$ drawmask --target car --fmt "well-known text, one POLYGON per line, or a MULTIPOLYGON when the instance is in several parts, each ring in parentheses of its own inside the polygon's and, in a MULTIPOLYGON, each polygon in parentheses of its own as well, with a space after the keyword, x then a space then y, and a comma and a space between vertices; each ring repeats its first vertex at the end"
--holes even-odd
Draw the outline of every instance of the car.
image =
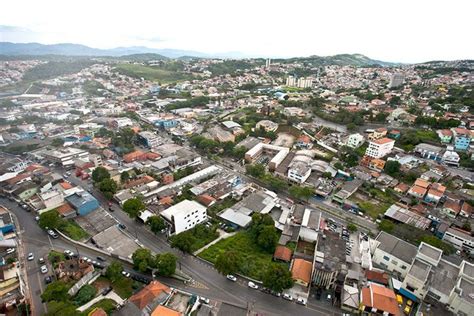
POLYGON ((257 286, 254 282, 250 281, 248 283, 248 287, 252 288, 253 289, 257 289, 259 288, 258 285, 257 286))
POLYGON ((403 300, 402 296, 397 294, 396 297, 398 304, 402 305, 403 304, 403 300))
POLYGON ((40 220, 40 217, 39 216, 35 216, 35 220, 38 221, 40 220))
POLYGON ((412 306, 413 302, 413 301, 409 299, 408 301, 407 299, 406 305, 411 306, 412 306))
POLYGON ((102 291, 102 295, 104 296, 111 292, 113 288, 109 286, 109 287, 103 289, 102 291))
POLYGON ((47 231, 48 235, 50 235, 53 239, 57 239, 59 236, 52 230, 50 229, 47 231))
POLYGON ((8 248, 6 251, 7 254, 11 254, 15 252, 15 248, 8 248))
POLYGON ((118 227, 121 229, 126 229, 126 226, 124 224, 120 223, 119 222, 118 227))
POLYGON ((293 301, 293 297, 289 294, 288 293, 284 293, 282 297, 284 297, 282 298, 289 301, 293 301))
POLYGON ((64 250, 64 254, 67 256, 71 257, 74 253, 70 250, 64 250))
POLYGON ((21 208, 25 209, 25 210, 29 207, 25 204, 21 204, 21 208))
POLYGON ((260 287, 260 290, 265 293, 271 293, 271 290, 265 287, 260 287))
POLYGON ((65 172, 65 174, 63 174, 63 178, 68 178, 68 176, 65 172))
POLYGON ((209 304, 210 302, 209 298, 206 298, 201 296, 200 298, 199 296, 199 302, 206 304, 209 304))
POLYGON ((97 260, 104 262, 107 260, 100 256, 95 257, 97 258, 97 260))
POLYGON ((303 298, 297 298, 296 301, 296 303, 302 305, 306 305, 306 300, 303 298))
POLYGON ((122 271, 122 275, 128 278, 130 278, 131 274, 130 273, 126 271, 122 271))
POLYGON ((43 257, 41 257, 38 259, 38 263, 43 264, 45 263, 45 261, 43 257))
POLYGON ((411 307, 407 305, 406 304, 404 311, 405 314, 408 315, 409 315, 411 311, 411 307))
POLYGON ((50 276, 46 276, 44 279, 45 283, 48 284, 52 282, 52 277, 50 276))
POLYGON ((273 291, 273 290, 269 293, 272 295, 277 297, 281 297, 281 293, 279 292, 273 291))
POLYGON ((231 281, 236 282, 237 280, 238 279, 234 276, 229 274, 229 275, 226 276, 227 279, 231 281))
POLYGON ((34 254, 33 253, 29 253, 27 257, 27 260, 30 261, 34 260, 34 254))
POLYGON ((40 269, 40 270, 42 274, 46 274, 48 271, 48 269, 46 265, 42 265, 40 269))

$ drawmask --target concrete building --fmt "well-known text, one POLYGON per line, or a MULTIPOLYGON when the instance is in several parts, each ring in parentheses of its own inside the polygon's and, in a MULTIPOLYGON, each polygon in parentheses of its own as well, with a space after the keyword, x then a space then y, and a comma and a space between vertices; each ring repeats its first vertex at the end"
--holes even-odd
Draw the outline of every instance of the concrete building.
POLYGON ((67 197, 66 198, 67 202, 71 204, 76 211, 78 215, 85 215, 91 212, 99 207, 99 202, 89 193, 85 191, 80 191, 82 192, 77 192, 67 197))
POLYGON ((268 132, 275 132, 278 128, 278 124, 269 120, 262 120, 256 123, 255 129, 258 130, 261 128, 268 132))
POLYGON ((443 236, 443 240, 451 244, 456 248, 460 250, 464 250, 469 253, 473 251, 474 251, 474 239, 471 235, 464 231, 459 229, 450 227, 446 231, 443 236))
POLYGON ((45 159, 54 163, 60 164, 64 167, 70 167, 74 166, 74 159, 83 159, 88 160, 89 152, 75 148, 69 147, 67 148, 62 148, 55 150, 50 150, 44 151, 43 155, 45 159))
POLYGON ((452 146, 448 146, 448 148, 444 153, 441 159, 445 164, 453 166, 459 166, 460 158, 459 154, 454 151, 452 146))
POLYGON ((405 79, 403 74, 399 73, 394 73, 396 74, 391 75, 390 80, 388 87, 391 88, 395 88, 400 86, 404 83, 404 79, 405 79))
POLYGON ((254 162, 264 154, 272 157, 268 165, 270 170, 275 170, 285 158, 288 154, 290 150, 286 147, 277 146, 263 143, 261 142, 245 153, 245 160, 248 162, 254 162))
POLYGON ((297 183, 301 184, 305 182, 311 174, 311 166, 306 162, 305 161, 293 160, 288 169, 288 179, 297 183))
POLYGON ((365 140, 364 136, 358 133, 353 134, 349 135, 349 137, 346 144, 347 146, 353 148, 357 148, 361 146, 364 142, 365 140))
POLYGON ((460 273, 458 279, 455 286, 452 290, 448 300, 448 309, 456 315, 472 315, 474 308, 474 265, 465 261, 461 264, 460 273))
POLYGON ((394 236, 382 231, 377 236, 374 243, 375 247, 372 251, 372 262, 377 265, 388 271, 398 273, 403 277, 405 277, 411 264, 411 263, 417 252, 416 246, 410 244, 394 236))
POLYGON ((143 145, 149 148, 153 148, 159 146, 161 143, 161 141, 159 137, 155 134, 151 132, 147 131, 143 131, 143 132, 138 133, 137 138, 143 145))
POLYGON ((376 315, 397 316, 401 315, 399 307, 397 303, 396 296, 393 290, 374 283, 370 283, 367 287, 362 288, 360 298, 360 310, 362 315, 376 315))
POLYGON ((174 234, 178 234, 184 231, 188 230, 192 228, 198 224, 205 222, 207 219, 207 214, 206 207, 194 201, 186 200, 172 206, 160 213, 172 226, 174 228, 172 230, 174 234))
POLYGON ((370 157, 375 158, 381 158, 385 156, 390 153, 394 146, 395 142, 394 140, 387 138, 383 138, 370 142, 365 154, 370 157))

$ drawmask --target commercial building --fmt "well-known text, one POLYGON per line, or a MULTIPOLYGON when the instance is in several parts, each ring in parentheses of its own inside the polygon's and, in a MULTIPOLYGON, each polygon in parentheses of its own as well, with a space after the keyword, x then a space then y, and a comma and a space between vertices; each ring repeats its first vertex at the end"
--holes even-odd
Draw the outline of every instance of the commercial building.
POLYGON ((462 230, 455 228, 450 227, 446 231, 443 236, 443 240, 451 244, 456 248, 460 250, 464 250, 468 252, 469 253, 473 251, 474 251, 474 237, 473 237, 468 233, 462 230))
POLYGON ((353 148, 357 148, 361 146, 364 142, 365 140, 364 136, 358 133, 353 134, 349 135, 349 137, 346 144, 347 146, 353 148))
POLYGON ((384 214, 384 216, 398 222, 410 225, 424 230, 428 228, 431 222, 431 220, 416 213, 404 208, 397 205, 398 204, 393 204, 388 208, 384 214))
POLYGON ((77 192, 67 197, 66 196, 66 201, 71 204, 76 211, 78 215, 85 215, 91 212, 99 207, 99 202, 89 193, 85 191, 80 191, 82 192, 77 192))
POLYGON ((89 155, 88 151, 70 147, 63 148, 56 150, 46 150, 43 154, 44 158, 51 162, 60 164, 65 167, 70 167, 74 166, 74 159, 83 159, 87 160, 89 155))
POLYGON ((198 224, 205 222, 207 219, 207 214, 206 207, 194 201, 189 200, 185 200, 172 206, 160 213, 172 226, 172 231, 174 234, 178 234, 184 231, 188 230, 192 228, 198 224))
POLYGON ((375 158, 381 158, 385 156, 390 153, 394 146, 395 141, 391 139, 387 138, 383 138, 370 142, 365 154, 370 157, 375 158))
POLYGON ((161 141, 159 137, 155 134, 151 132, 147 131, 143 131, 143 132, 138 133, 137 138, 143 145, 149 148, 153 148, 159 146, 161 143, 161 141))
POLYGON ((311 174, 311 167, 307 162, 298 160, 293 160, 288 169, 288 179, 297 183, 301 184, 305 182, 311 174))
POLYGON ((277 146, 263 143, 261 142, 245 153, 245 160, 248 162, 254 162, 264 154, 272 157, 268 165, 270 170, 275 170, 285 158, 288 154, 290 150, 286 147, 277 146))

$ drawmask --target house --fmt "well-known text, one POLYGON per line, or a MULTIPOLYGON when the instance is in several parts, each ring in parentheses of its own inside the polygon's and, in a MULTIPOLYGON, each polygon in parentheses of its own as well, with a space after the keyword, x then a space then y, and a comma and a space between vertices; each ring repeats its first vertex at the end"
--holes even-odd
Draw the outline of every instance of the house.
POLYGON ((155 308, 155 309, 151 314, 151 316, 181 316, 184 315, 180 312, 174 310, 165 306, 160 305, 155 308))
POLYGON ((372 313, 381 314, 389 316, 397 316, 401 315, 401 314, 394 291, 391 289, 372 283, 366 287, 362 288, 361 292, 360 301, 360 311, 364 314, 372 315, 372 313))
POLYGON ((454 146, 455 150, 462 151, 466 151, 469 147, 470 141, 472 140, 473 136, 472 132, 470 130, 463 128, 454 128, 450 130, 453 132, 454 140, 454 146))
POLYGON ((372 252, 372 259, 373 263, 379 265, 385 270, 392 272, 398 273, 403 277, 405 276, 411 263, 417 252, 417 247, 383 231, 379 233, 375 239, 375 247, 372 252))
POLYGON ((296 145, 297 148, 304 149, 311 149, 313 146, 313 144, 309 136, 303 134, 299 136, 297 141, 295 145, 296 145))
POLYGON ((439 183, 432 183, 434 184, 430 185, 429 189, 425 197, 425 201, 429 203, 438 203, 443 196, 446 189, 447 188, 439 183))
POLYGON ((387 129, 385 128, 378 128, 375 130, 370 134, 369 134, 368 138, 370 141, 374 141, 386 137, 387 133, 387 129))
POLYGON ((447 199, 443 206, 441 210, 442 212, 443 213, 449 217, 454 218, 460 213, 461 209, 461 202, 457 200, 455 200, 447 199))
POLYGON ((388 133, 387 137, 392 139, 396 140, 400 139, 401 136, 401 132, 398 130, 394 130, 396 129, 392 130, 388 133))
POLYGON ((451 130, 447 129, 442 129, 444 130, 438 130, 437 133, 439 138, 442 143, 451 143, 452 137, 453 137, 453 133, 451 130))
POLYGON ((375 158, 381 158, 385 156, 390 153, 394 146, 395 142, 395 141, 389 138, 381 138, 370 142, 365 154, 370 157, 375 158))
POLYGON ((394 191, 398 193, 403 194, 407 192, 410 188, 407 184, 403 183, 399 183, 396 187, 395 185, 394 191))
POLYGON ((27 200, 33 196, 38 192, 38 187, 35 183, 31 182, 26 182, 21 184, 13 191, 13 195, 17 197, 21 200, 23 201, 27 200))
POLYGON ((428 190, 429 185, 430 187, 430 182, 420 178, 418 178, 410 189, 407 193, 408 194, 416 198, 423 199, 428 190))
POLYGON ((461 207, 461 209, 459 213, 460 216, 467 218, 471 217, 473 213, 474 209, 467 201, 464 201, 461 207))
POLYGON ((293 260, 293 263, 291 269, 292 277, 295 282, 305 287, 309 286, 310 282, 311 282, 312 268, 312 263, 308 261, 303 259, 298 258, 293 260))
POLYGON ((380 172, 383 170, 386 162, 384 160, 375 158, 376 159, 371 159, 371 160, 368 165, 369 169, 374 170, 380 172))
POLYGON ((346 145, 347 146, 353 148, 357 148, 361 146, 364 142, 365 140, 364 136, 358 133, 353 134, 349 135, 346 145))
POLYGON ((147 131, 145 131, 138 133, 137 136, 138 141, 148 148, 153 148, 160 145, 161 143, 161 139, 155 134, 151 132, 147 131))
POLYGON ((278 128, 278 124, 269 120, 262 120, 256 123, 255 129, 258 130, 262 128, 267 132, 275 132, 278 128))
POLYGON ((447 150, 446 150, 441 158, 441 161, 448 165, 457 166, 459 166, 460 158, 459 154, 458 153, 454 151, 452 146, 448 146, 447 150))
POLYGON ((341 309, 348 311, 352 313, 356 314, 358 310, 360 305, 359 294, 359 290, 357 287, 351 286, 347 284, 344 284, 342 295, 341 305, 341 309))
POLYGON ((77 214, 82 216, 87 214, 91 212, 99 207, 99 203, 98 200, 89 193, 85 191, 81 191, 83 192, 77 192, 67 197, 66 198, 67 202, 69 202, 73 207, 76 210, 77 214))
POLYGON ((156 307, 164 303, 168 299, 172 292, 172 290, 167 286, 155 280, 153 281, 128 299, 129 303, 133 304, 136 308, 134 313, 128 315, 150 315, 154 311, 156 307))
POLYGON ((184 200, 168 208, 160 213, 162 217, 168 221, 172 226, 172 230, 174 234, 178 234, 182 232, 190 229, 197 225, 206 221, 207 217, 206 207, 205 207, 197 202, 189 200, 184 200))
POLYGON ((278 245, 275 250, 273 257, 274 261, 275 260, 286 262, 290 262, 292 257, 292 250, 287 247, 280 245, 278 245))

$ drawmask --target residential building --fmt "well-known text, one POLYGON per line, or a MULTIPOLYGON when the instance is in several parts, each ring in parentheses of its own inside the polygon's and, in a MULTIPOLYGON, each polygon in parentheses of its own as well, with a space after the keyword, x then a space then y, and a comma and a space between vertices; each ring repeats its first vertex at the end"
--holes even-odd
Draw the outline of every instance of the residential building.
POLYGON ((388 87, 391 88, 396 88, 400 86, 404 83, 405 76, 403 74, 399 73, 394 73, 396 74, 391 75, 390 80, 388 87))
POLYGON ((297 148, 304 149, 311 149, 313 146, 313 144, 310 137, 304 134, 302 134, 298 139, 295 145, 297 148))
POLYGON ((463 151, 467 150, 472 139, 474 134, 470 130, 463 128, 454 128, 450 130, 453 132, 454 140, 454 146, 455 150, 462 151, 463 151))
POLYGON ((453 245, 457 249, 466 251, 466 252, 470 253, 474 251, 474 238, 469 233, 457 228, 451 227, 446 230, 443 237, 443 240, 453 245))
POLYGON ((178 234, 182 232, 190 229, 197 225, 206 221, 207 217, 206 207, 205 207, 197 202, 189 200, 185 200, 181 202, 172 206, 165 210, 160 213, 172 226, 172 230, 174 234, 178 234))
POLYGON ((439 138, 442 143, 451 143, 452 137, 453 137, 453 133, 451 130, 447 129, 442 129, 444 130, 438 130, 437 133, 439 138))
POLYGON ((368 135, 368 139, 371 141, 373 141, 386 137, 387 133, 387 129, 382 127, 383 128, 378 128, 374 130, 368 135))
POLYGON ((395 141, 391 139, 387 138, 381 138, 370 142, 365 154, 370 157, 375 158, 381 158, 385 156, 390 153, 394 146, 395 141))
POLYGON ((429 203, 432 203, 437 204, 443 196, 446 189, 447 188, 439 183, 433 183, 429 188, 424 200, 429 203))
POLYGON ((153 148, 159 146, 161 143, 161 139, 154 133, 148 131, 144 131, 139 133, 138 132, 137 138, 143 145, 149 148, 153 148))
POLYGON ((414 151, 424 158, 433 160, 438 161, 440 161, 442 156, 443 148, 436 146, 424 143, 419 143, 421 144, 416 145, 414 151))
POLYGON ((451 218, 456 218, 456 216, 460 213, 461 209, 461 202, 458 200, 447 199, 443 206, 441 210, 441 212, 451 218))
POLYGON ((297 183, 301 184, 305 182, 311 174, 311 166, 306 162, 305 161, 293 160, 289 167, 288 172, 288 179, 297 183))
POLYGON ((471 315, 474 308, 474 266, 470 263, 463 261, 461 265, 460 272, 458 279, 455 286, 452 290, 448 300, 448 308, 453 314, 458 315, 471 315))
POLYGON ((365 140, 364 136, 358 133, 353 134, 349 135, 349 137, 346 144, 347 146, 353 148, 357 148, 361 146, 364 142, 365 140))
POLYGON ((83 192, 77 192, 67 197, 66 198, 67 202, 69 202, 73 207, 76 210, 77 214, 82 216, 87 214, 91 212, 99 207, 99 202, 89 193, 85 191, 81 191, 83 192))
POLYGON ((460 158, 459 154, 453 150, 451 149, 453 149, 450 145, 447 150, 444 153, 441 159, 445 164, 455 166, 459 166, 460 158))
POLYGON ((292 277, 295 282, 296 283, 301 285, 305 287, 308 287, 311 281, 312 271, 312 263, 308 261, 303 259, 297 258, 298 259, 294 259, 291 268, 292 277))
POLYGON ((130 297, 127 304, 124 307, 119 314, 124 315, 138 315, 147 316, 151 315, 157 307, 165 303, 172 293, 172 289, 161 283, 157 280, 153 281, 138 292, 130 297))
POLYGON ((360 310, 363 315, 370 315, 374 314, 381 315, 393 316, 397 316, 401 315, 401 313, 397 301, 396 296, 393 290, 373 283, 371 283, 366 287, 362 288, 360 298, 360 310))
POLYGON ((392 235, 382 231, 377 236, 375 240, 375 247, 372 251, 372 259, 373 263, 388 271, 392 272, 399 273, 401 277, 405 277, 411 264, 411 263, 417 252, 417 247, 392 235))
POLYGON ((44 158, 54 163, 60 164, 64 167, 74 167, 74 159, 83 159, 87 160, 89 155, 87 151, 71 147, 62 148, 55 150, 48 150, 43 152, 44 158))
POLYGON ((266 131, 269 132, 275 132, 278 128, 278 124, 269 120, 262 120, 256 123, 255 129, 258 130, 262 128, 266 131))
POLYGON ((398 130, 393 129, 393 130, 390 131, 387 136, 389 138, 396 140, 400 139, 401 135, 401 132, 398 130))

